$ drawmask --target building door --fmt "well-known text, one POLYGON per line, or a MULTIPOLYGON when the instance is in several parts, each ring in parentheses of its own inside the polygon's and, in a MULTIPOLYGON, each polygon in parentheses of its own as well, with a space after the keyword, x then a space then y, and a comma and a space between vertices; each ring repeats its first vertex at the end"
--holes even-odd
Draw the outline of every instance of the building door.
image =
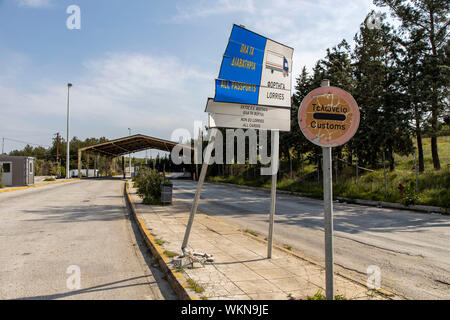
POLYGON ((34 161, 32 159, 28 159, 28 166, 29 170, 28 175, 28 179, 27 184, 30 185, 34 184, 34 161))
POLYGON ((2 173, 2 176, 1 181, 3 185, 6 185, 11 186, 12 184, 12 162, 0 162, 0 169, 2 173))

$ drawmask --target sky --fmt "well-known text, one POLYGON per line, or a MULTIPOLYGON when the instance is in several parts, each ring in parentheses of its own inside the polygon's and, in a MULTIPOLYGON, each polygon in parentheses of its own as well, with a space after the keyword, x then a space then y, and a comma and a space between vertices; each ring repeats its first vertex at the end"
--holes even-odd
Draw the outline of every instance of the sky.
POLYGON ((326 49, 334 46, 345 38, 350 42, 371 9, 376 9, 371 0, 276 0, 186 0, 180 1, 124 0, 0 0, 0 138, 5 138, 5 152, 23 148, 26 144, 9 139, 48 146, 57 131, 66 138, 67 94, 67 82, 74 84, 70 90, 70 137, 76 136, 80 139, 103 136, 113 139, 128 135, 128 127, 134 135, 139 133, 170 140, 175 129, 188 129, 193 135, 194 121, 207 121, 205 110, 206 98, 214 96, 214 84, 233 24, 238 24, 269 38, 294 48, 293 79, 298 76, 303 66, 311 70, 315 62, 326 55, 326 49), (80 29, 68 29, 67 24, 73 12, 67 10, 72 4, 80 7, 80 29))

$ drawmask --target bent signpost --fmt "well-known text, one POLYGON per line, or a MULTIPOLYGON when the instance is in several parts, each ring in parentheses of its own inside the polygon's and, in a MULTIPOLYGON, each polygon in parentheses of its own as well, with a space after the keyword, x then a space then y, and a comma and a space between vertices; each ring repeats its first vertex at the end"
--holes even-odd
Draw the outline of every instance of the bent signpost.
POLYGON ((298 114, 298 120, 301 131, 309 141, 322 147, 323 153, 323 178, 324 212, 325 250, 326 284, 326 296, 327 300, 334 300, 334 292, 333 269, 334 265, 333 248, 333 212, 332 179, 332 147, 343 145, 353 137, 359 127, 360 115, 357 103, 351 95, 345 91, 339 88, 329 86, 329 80, 324 80, 319 88, 312 91, 305 97, 300 106, 298 114))
POLYGON ((182 246, 182 250, 184 254, 188 243, 189 237, 201 192, 214 143, 217 128, 232 128, 243 129, 272 130, 271 177, 272 181, 268 239, 268 258, 271 258, 272 250, 278 164, 279 152, 279 131, 290 131, 291 84, 292 78, 292 65, 293 49, 246 29, 242 26, 234 25, 222 61, 218 79, 215 80, 215 97, 208 99, 206 109, 208 113, 208 126, 211 130, 210 142, 205 152, 205 157, 201 171, 182 246))

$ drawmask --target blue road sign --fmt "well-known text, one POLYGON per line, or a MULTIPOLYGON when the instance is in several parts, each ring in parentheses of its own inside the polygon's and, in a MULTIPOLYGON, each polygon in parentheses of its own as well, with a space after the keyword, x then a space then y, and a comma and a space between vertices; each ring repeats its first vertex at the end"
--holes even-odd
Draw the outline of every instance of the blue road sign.
POLYGON ((219 75, 215 85, 216 92, 214 100, 220 102, 229 102, 290 107, 291 74, 293 49, 280 44, 237 25, 234 25, 229 40, 221 65, 219 75))

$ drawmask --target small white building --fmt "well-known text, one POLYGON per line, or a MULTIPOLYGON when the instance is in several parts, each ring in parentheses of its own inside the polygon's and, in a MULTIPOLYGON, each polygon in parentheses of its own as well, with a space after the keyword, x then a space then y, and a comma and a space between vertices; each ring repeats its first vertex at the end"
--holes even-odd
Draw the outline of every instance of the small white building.
MULTIPOLYGON (((86 174, 86 169, 81 169, 81 173, 83 177, 93 177, 97 177, 98 175, 99 170, 98 169, 94 170, 95 169, 89 169, 88 172, 88 176, 86 174)), ((78 178, 78 170, 76 169, 72 170, 70 170, 70 177, 74 178, 78 178)))

